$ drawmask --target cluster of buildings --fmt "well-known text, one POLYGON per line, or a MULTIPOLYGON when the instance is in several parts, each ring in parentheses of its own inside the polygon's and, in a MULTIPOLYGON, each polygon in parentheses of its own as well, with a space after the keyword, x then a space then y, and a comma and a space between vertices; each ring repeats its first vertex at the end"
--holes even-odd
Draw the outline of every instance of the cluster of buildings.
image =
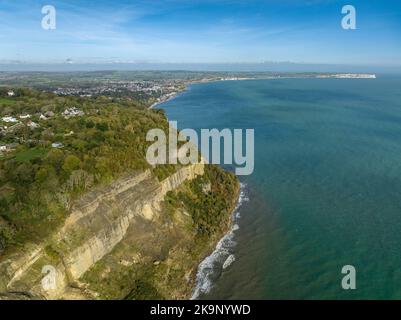
POLYGON ((18 129, 22 128, 26 126, 32 129, 35 129, 40 127, 40 125, 34 121, 30 120, 31 115, 27 114, 25 115, 21 115, 18 117, 20 120, 14 117, 10 116, 6 116, 1 118, 1 120, 4 124, 0 125, 0 133, 8 133, 16 131, 18 129), (24 122, 20 121, 24 119, 24 122))
POLYGON ((40 126, 39 124, 31 120, 31 115, 29 114, 23 114, 18 116, 18 120, 16 117, 10 116, 6 116, 1 118, 2 125, 0 125, 0 132, 6 133, 15 131, 15 130, 23 127, 26 126, 32 129, 39 128, 40 126))
POLYGON ((73 117, 79 116, 83 116, 84 114, 84 112, 75 107, 71 107, 71 108, 66 109, 62 114, 66 120, 67 119, 73 117))
MULTIPOLYGON (((40 125, 31 120, 32 115, 28 114, 23 114, 16 116, 5 116, 0 119, 0 126, 0 132, 13 127, 14 126, 22 123, 32 128, 38 128, 40 125)), ((86 115, 83 111, 75 107, 64 109, 66 110, 60 114, 66 119, 73 117, 86 115)), ((56 116, 56 114, 52 111, 48 111, 44 113, 40 113, 35 115, 39 120, 47 120, 56 116)))
POLYGON ((16 143, 9 143, 11 144, 0 145, 0 156, 3 153, 15 150, 15 148, 20 144, 16 143))
MULTIPOLYGON (((34 121, 30 118, 37 118, 37 121, 45 121, 56 116, 55 112, 49 111, 48 112, 32 115, 27 113, 16 116, 5 116, 0 119, 0 135, 8 134, 12 134, 21 129, 26 127, 32 130, 42 127, 39 123, 34 121)), ((83 116, 85 113, 81 110, 75 107, 71 107, 64 110, 60 115, 67 119, 72 117, 83 116)), ((18 143, 2 144, 0 142, 0 154, 7 152, 13 151, 19 144, 18 143)), ((59 142, 55 142, 51 144, 53 148, 61 148, 64 146, 59 142)), ((65 136, 73 134, 72 130, 71 132, 65 136)))
POLYGON ((178 91, 181 86, 182 88, 182 81, 173 79, 175 80, 148 80, 126 81, 106 81, 102 83, 85 88, 79 87, 58 88, 52 92, 56 94, 61 95, 73 95, 85 97, 116 94, 129 92, 134 93, 142 93, 153 96, 159 96, 173 92, 178 91))

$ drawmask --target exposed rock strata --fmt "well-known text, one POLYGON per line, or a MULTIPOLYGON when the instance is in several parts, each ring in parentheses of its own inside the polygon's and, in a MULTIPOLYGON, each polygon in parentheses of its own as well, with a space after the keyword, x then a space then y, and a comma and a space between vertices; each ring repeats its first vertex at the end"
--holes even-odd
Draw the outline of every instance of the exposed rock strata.
POLYGON ((56 231, 52 237, 43 241, 40 245, 32 245, 20 250, 18 254, 0 263, 0 289, 4 297, 33 297, 49 299, 72 298, 96 298, 96 293, 90 291, 81 280, 82 276, 97 262, 102 259, 127 237, 127 232, 138 220, 151 221, 160 213, 161 205, 166 193, 177 188, 184 182, 204 173, 204 164, 198 164, 181 168, 177 172, 160 183, 149 170, 133 176, 123 178, 104 188, 93 191, 87 194, 74 204, 71 213, 60 230, 56 231), (42 281, 45 276, 43 272, 46 265, 54 267, 56 284, 45 290, 42 281))

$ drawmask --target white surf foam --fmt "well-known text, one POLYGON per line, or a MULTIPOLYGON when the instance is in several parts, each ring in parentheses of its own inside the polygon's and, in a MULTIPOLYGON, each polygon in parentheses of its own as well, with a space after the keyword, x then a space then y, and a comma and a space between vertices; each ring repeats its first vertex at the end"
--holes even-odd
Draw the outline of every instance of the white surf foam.
POLYGON ((197 299, 202 294, 208 293, 212 287, 215 280, 217 280, 223 270, 227 268, 235 261, 234 248, 236 244, 234 239, 235 233, 239 228, 238 220, 240 217, 240 213, 239 209, 244 202, 249 201, 249 199, 246 194, 246 185, 241 183, 239 199, 236 207, 232 215, 232 226, 230 230, 217 244, 215 249, 212 254, 207 257, 199 264, 196 279, 196 284, 191 299, 197 299))
POLYGON ((235 260, 235 255, 233 254, 231 254, 226 260, 223 265, 223 267, 222 265, 223 270, 229 267, 235 260))

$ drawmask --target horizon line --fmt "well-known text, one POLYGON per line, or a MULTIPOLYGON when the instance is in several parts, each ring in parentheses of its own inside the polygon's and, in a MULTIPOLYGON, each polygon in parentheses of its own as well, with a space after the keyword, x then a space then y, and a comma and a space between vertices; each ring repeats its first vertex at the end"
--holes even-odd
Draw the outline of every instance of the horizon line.
POLYGON ((0 65, 71 65, 69 66, 78 65, 119 65, 123 64, 134 65, 270 65, 268 64, 277 65, 303 65, 326 66, 338 66, 361 67, 401 67, 401 64, 370 63, 370 64, 363 63, 359 64, 355 63, 327 62, 305 62, 283 61, 270 61, 254 62, 250 61, 246 62, 221 62, 217 61, 207 62, 163 62, 141 61, 98 61, 64 61, 54 62, 32 61, 0 61, 0 65))

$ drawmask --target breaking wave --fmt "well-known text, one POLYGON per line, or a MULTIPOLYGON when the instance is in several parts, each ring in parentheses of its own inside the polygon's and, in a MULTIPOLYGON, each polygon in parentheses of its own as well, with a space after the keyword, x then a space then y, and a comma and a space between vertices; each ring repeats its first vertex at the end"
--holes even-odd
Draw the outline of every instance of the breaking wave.
POLYGON ((240 193, 237 205, 232 214, 232 224, 229 231, 217 244, 215 249, 212 254, 207 257, 199 264, 196 279, 196 284, 192 295, 191 300, 197 299, 200 295, 208 293, 211 289, 214 283, 220 276, 223 270, 231 266, 235 262, 234 248, 236 244, 235 237, 235 233, 239 228, 238 221, 240 218, 240 213, 239 209, 244 202, 249 201, 249 199, 246 193, 246 184, 240 183, 240 193))

